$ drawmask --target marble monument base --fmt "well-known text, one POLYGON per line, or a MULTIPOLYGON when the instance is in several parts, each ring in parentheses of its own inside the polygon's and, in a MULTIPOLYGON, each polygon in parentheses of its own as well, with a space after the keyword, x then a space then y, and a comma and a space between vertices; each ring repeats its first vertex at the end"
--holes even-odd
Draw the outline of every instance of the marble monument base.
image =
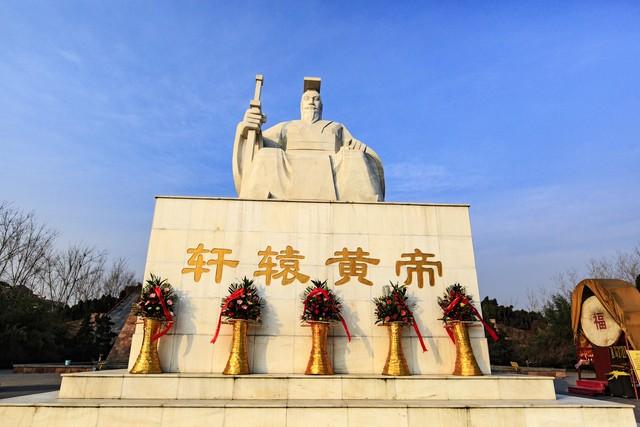
POLYGON ((188 374, 132 375, 123 370, 64 375, 60 392, 0 400, 0 419, 3 425, 19 427, 91 427, 124 426, 149 427, 232 426, 322 427, 359 426, 410 427, 515 426, 636 427, 633 406, 566 396, 555 396, 551 377, 506 376, 460 377, 429 375, 405 377, 385 377, 373 375, 339 375, 320 377, 272 374, 229 377, 216 374, 188 374))
MULTIPOLYGON (((310 329, 301 325, 302 295, 313 279, 327 280, 329 286, 343 302, 343 315, 353 337, 349 344, 340 323, 333 326, 329 334, 328 352, 337 374, 376 374, 382 371, 388 352, 388 331, 375 323, 373 298, 381 295, 390 281, 407 284, 414 314, 429 351, 423 352, 413 328, 404 328, 403 348, 412 374, 447 374, 453 371, 456 350, 439 319, 443 312, 436 302, 448 285, 458 282, 464 284, 479 310, 480 292, 478 288, 468 205, 366 202, 357 203, 158 196, 156 200, 144 277, 154 274, 167 279, 179 295, 174 328, 158 342, 163 372, 200 373, 219 373, 224 369, 228 357, 232 328, 223 324, 216 345, 209 343, 215 331, 222 300, 228 295, 229 284, 245 276, 254 279, 265 304, 260 327, 250 327, 248 332, 250 369, 251 373, 284 374, 304 372, 309 357, 310 329)), ((490 373, 489 354, 482 326, 470 328, 470 338, 479 365, 485 375, 490 373)), ((142 340, 142 329, 139 324, 132 340, 129 369, 136 360, 142 340)))

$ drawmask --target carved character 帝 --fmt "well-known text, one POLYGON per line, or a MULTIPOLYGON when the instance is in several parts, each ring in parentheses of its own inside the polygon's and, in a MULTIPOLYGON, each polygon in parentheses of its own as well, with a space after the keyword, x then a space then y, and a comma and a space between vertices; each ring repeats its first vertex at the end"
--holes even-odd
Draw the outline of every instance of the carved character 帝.
POLYGON ((236 130, 233 153, 233 176, 237 194, 242 198, 271 199, 298 199, 364 201, 383 201, 385 192, 384 173, 380 158, 371 148, 354 138, 344 125, 330 120, 323 120, 319 78, 304 78, 304 89, 300 105, 301 119, 283 122, 263 131, 262 124, 266 122, 259 98, 262 79, 260 75, 255 97, 236 130))
POLYGON ((400 277, 401 267, 406 266, 407 273, 407 277, 404 282, 406 286, 412 284, 413 274, 416 275, 419 289, 423 287, 424 281, 423 277, 425 272, 429 275, 429 282, 430 286, 435 286, 435 276, 434 267, 436 268, 439 276, 442 277, 442 263, 439 261, 431 261, 428 259, 435 256, 435 254, 428 253, 424 253, 420 250, 416 248, 413 253, 405 253, 401 254, 401 258, 408 258, 408 260, 397 260, 395 266, 396 276, 400 277))

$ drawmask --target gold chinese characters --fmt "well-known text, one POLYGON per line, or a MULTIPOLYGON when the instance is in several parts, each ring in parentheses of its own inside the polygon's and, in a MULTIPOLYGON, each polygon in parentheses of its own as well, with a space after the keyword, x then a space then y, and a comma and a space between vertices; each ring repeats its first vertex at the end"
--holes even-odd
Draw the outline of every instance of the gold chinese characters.
POLYGON ((354 251, 349 251, 346 247, 341 251, 337 251, 333 254, 340 257, 326 259, 325 265, 329 265, 334 263, 338 263, 339 273, 342 278, 335 283, 336 286, 344 284, 349 281, 351 277, 357 277, 359 282, 369 286, 374 284, 366 278, 368 270, 368 264, 378 265, 380 261, 379 259, 369 258, 365 257, 370 253, 363 251, 361 247, 359 247, 354 251))
POLYGON ((191 255, 186 264, 190 266, 182 269, 182 274, 193 273, 195 282, 199 282, 203 273, 210 272, 209 268, 204 267, 204 265, 215 265, 215 283, 220 283, 222 278, 222 274, 224 266, 235 267, 239 264, 239 260, 225 260, 225 255, 231 254, 232 250, 228 249, 216 248, 209 250, 204 248, 204 244, 200 243, 196 248, 187 248, 187 253, 191 255), (215 257, 206 261, 204 259, 204 253, 211 253, 215 255, 215 257))
POLYGON ((306 257, 299 254, 299 251, 294 249, 289 245, 278 253, 272 250, 271 245, 268 245, 264 251, 258 251, 258 255, 262 257, 258 265, 262 270, 258 270, 253 273, 254 277, 265 276, 266 285, 270 285, 273 278, 274 279, 282 278, 282 285, 288 285, 292 283, 297 279, 300 283, 304 283, 308 282, 310 277, 300 272, 300 261, 306 257), (279 262, 278 267, 282 270, 278 271, 273 268, 277 265, 272 260, 273 255, 279 262))
POLYGON ((435 280, 434 267, 436 267, 440 278, 442 275, 442 263, 439 261, 430 261, 427 259, 436 256, 430 253, 424 253, 416 248, 413 253, 403 253, 400 258, 408 258, 408 260, 398 260, 395 267, 397 276, 400 276, 401 267, 406 266, 407 277, 404 283, 408 286, 408 285, 412 284, 413 273, 416 275, 419 289, 423 287, 423 281, 424 273, 428 272, 430 286, 435 286, 435 280))
MULTIPOLYGON (((267 286, 279 280, 282 286, 292 285, 296 281, 303 284, 309 282, 310 276, 304 273, 304 267, 301 263, 307 258, 291 245, 279 250, 273 249, 272 245, 267 245, 265 249, 257 251, 258 262, 257 268, 253 273, 253 277, 263 277, 267 286)), ((213 270, 213 279, 215 283, 221 283, 225 267, 236 268, 241 261, 232 259, 233 249, 219 248, 207 249, 203 243, 198 244, 186 250, 188 257, 186 261, 187 266, 181 269, 182 274, 193 274, 193 281, 199 283, 203 275, 213 270)), ((346 284, 354 278, 360 283, 367 286, 372 286, 373 282, 367 278, 369 271, 369 266, 378 266, 382 260, 373 257, 361 247, 351 250, 344 246, 323 263, 327 266, 337 265, 339 278, 334 284, 338 286, 346 284)), ((435 260, 435 253, 426 253, 417 248, 413 252, 400 254, 400 259, 395 261, 395 275, 400 278, 403 268, 406 273, 405 284, 410 286, 415 279, 419 288, 424 286, 424 275, 428 276, 430 286, 435 286, 436 276, 442 277, 443 271, 442 262, 435 260)))

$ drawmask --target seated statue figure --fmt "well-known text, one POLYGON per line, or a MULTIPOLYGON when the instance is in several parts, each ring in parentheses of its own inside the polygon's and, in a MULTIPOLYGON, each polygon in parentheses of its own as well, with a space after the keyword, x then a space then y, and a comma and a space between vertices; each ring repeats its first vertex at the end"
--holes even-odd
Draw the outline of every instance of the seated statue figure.
POLYGON ((322 104, 320 96, 320 78, 305 78, 303 94, 300 105, 301 119, 279 123, 263 131, 262 124, 266 122, 259 103, 254 100, 237 127, 233 152, 233 174, 235 187, 240 198, 257 199, 298 199, 332 201, 383 201, 385 190, 383 167, 379 156, 369 147, 354 138, 344 125, 330 120, 322 120, 322 104))

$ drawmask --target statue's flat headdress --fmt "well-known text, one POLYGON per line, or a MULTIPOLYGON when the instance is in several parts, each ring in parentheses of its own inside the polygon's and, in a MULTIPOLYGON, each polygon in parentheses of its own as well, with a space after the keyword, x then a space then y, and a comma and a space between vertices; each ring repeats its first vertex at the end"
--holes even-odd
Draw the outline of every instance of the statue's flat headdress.
POLYGON ((321 79, 318 77, 305 77, 304 80, 303 93, 307 91, 308 90, 314 90, 319 93, 320 93, 321 83, 321 79))

